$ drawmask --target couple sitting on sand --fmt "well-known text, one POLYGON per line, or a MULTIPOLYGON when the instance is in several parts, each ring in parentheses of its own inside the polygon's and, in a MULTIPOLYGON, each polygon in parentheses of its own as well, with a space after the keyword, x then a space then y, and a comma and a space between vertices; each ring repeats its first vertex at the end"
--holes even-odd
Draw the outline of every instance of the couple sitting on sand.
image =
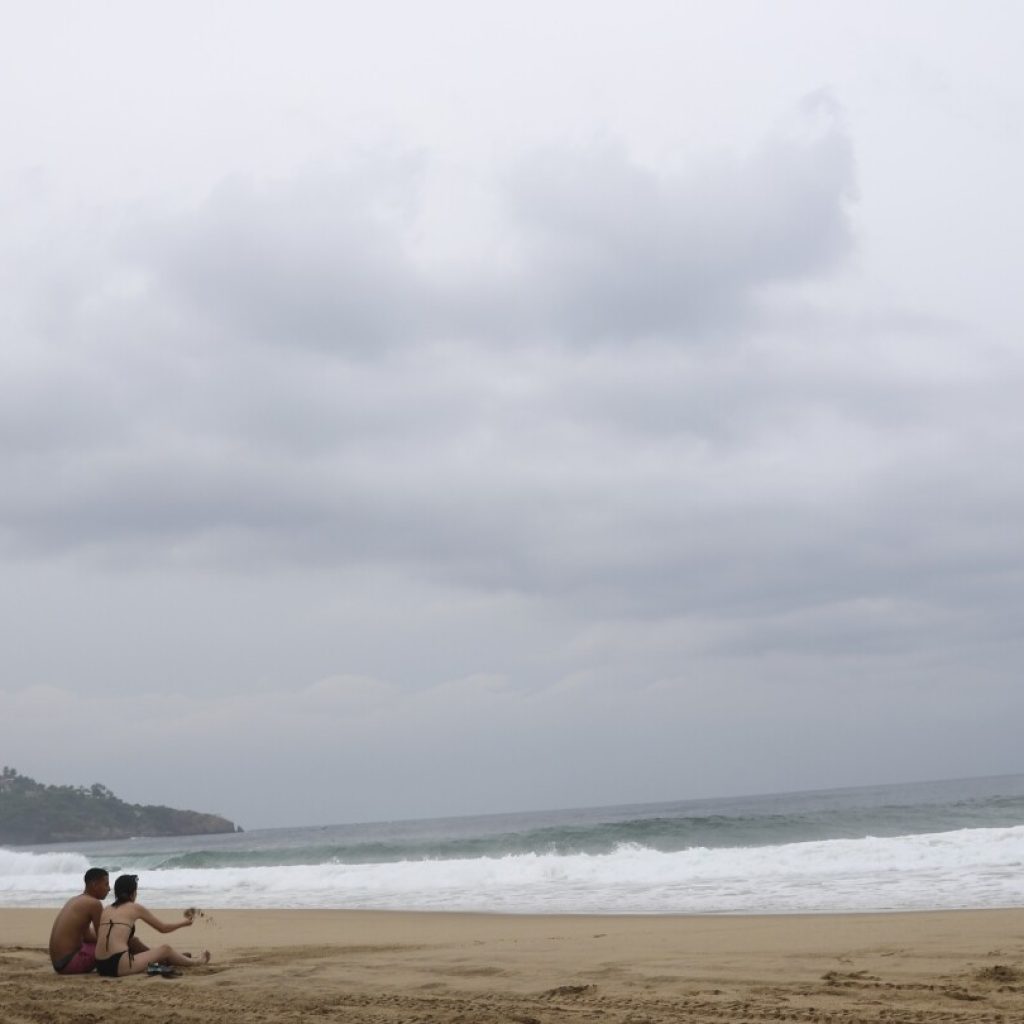
POLYGON ((102 905, 110 890, 108 871, 101 868, 90 868, 84 875, 85 891, 68 901, 58 914, 51 931, 49 951, 54 970, 61 974, 82 974, 95 970, 101 975, 112 977, 143 973, 165 973, 174 968, 208 963, 211 955, 205 951, 200 959, 179 953, 166 944, 151 949, 135 937, 136 922, 142 921, 164 934, 193 924, 194 911, 186 911, 182 921, 171 924, 164 923, 137 901, 138 875, 120 875, 114 885, 115 900, 108 908, 102 905))

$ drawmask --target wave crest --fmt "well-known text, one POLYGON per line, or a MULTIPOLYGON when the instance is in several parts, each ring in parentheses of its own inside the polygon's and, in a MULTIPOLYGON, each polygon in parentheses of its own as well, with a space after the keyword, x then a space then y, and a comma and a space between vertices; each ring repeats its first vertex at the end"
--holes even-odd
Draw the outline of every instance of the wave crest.
MULTIPOLYGON (((587 913, 744 913, 893 910, 1012 906, 1024 904, 1024 825, 893 837, 824 840, 754 847, 694 847, 681 851, 662 851, 637 842, 623 842, 607 853, 509 853, 499 856, 406 858, 387 862, 278 864, 227 864, 224 853, 215 867, 203 862, 208 854, 161 857, 162 868, 143 857, 121 869, 143 874, 147 897, 157 905, 200 905, 218 907, 318 907, 471 911, 587 913)), ((24 905, 75 892, 87 863, 79 854, 16 854, 0 851, 14 871, 1 871, 0 902, 24 905)))

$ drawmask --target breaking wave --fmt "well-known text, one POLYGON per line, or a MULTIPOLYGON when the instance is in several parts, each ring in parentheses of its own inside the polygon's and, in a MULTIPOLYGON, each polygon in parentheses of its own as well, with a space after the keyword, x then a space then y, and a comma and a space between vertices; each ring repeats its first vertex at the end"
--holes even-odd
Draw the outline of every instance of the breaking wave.
MULTIPOLYGON (((680 850, 659 850, 639 842, 622 842, 606 852, 510 852, 473 856, 426 856, 352 863, 329 857, 315 863, 292 863, 294 853, 245 850, 138 856, 126 852, 110 870, 140 873, 142 899, 156 906, 339 908, 564 913, 768 913, 878 911, 1024 905, 1024 824, 1012 827, 963 829, 926 834, 822 840, 742 847, 695 846, 680 850)), ((0 903, 7 905, 53 905, 78 889, 88 862, 82 853, 34 853, 0 850, 0 903)))

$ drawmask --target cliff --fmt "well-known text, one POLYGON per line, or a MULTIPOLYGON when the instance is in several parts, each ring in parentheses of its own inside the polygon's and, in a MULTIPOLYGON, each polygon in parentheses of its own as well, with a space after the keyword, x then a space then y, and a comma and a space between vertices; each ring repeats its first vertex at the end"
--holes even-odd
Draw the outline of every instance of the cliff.
POLYGON ((217 815, 161 806, 129 804, 121 800, 103 785, 97 783, 88 788, 82 787, 44 785, 18 773, 12 768, 4 767, 0 776, 0 844, 23 845, 127 838, 135 836, 164 836, 206 834, 240 831, 231 821, 217 815))

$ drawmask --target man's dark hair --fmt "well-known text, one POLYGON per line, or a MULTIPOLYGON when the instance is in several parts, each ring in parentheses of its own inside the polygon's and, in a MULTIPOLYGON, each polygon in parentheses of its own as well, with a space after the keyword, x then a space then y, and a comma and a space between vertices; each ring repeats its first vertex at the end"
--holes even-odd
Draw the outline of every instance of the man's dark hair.
POLYGON ((109 876, 106 869, 98 867, 94 867, 86 870, 84 877, 84 882, 86 886, 90 885, 93 882, 109 876))

